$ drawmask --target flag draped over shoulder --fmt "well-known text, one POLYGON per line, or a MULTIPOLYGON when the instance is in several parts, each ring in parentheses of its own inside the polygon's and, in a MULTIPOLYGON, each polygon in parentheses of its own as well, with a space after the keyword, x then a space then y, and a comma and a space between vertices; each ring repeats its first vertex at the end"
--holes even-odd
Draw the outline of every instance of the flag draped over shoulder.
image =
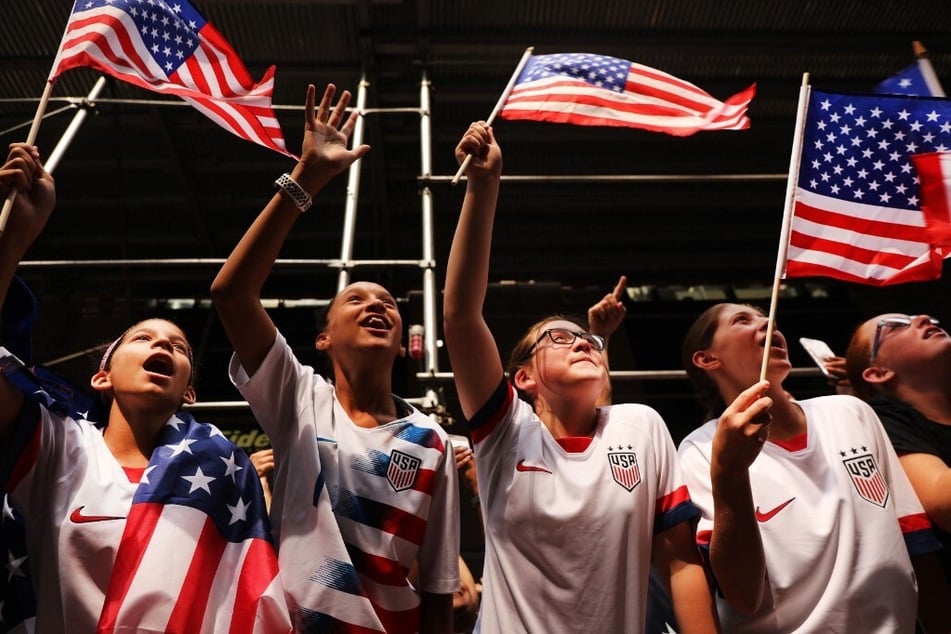
POLYGON ((680 136, 688 136, 702 130, 733 130, 749 128, 747 108, 755 93, 755 84, 722 102, 690 83, 658 70, 615 57, 583 53, 567 53, 533 56, 526 64, 500 114, 503 119, 524 119, 594 126, 633 127, 680 136))
POLYGON ((943 251, 932 244, 922 210, 917 171, 911 157, 917 154, 951 149, 951 100, 887 96, 835 94, 812 90, 809 100, 795 198, 786 273, 790 277, 819 275, 874 285, 883 285, 939 278, 943 251))
POLYGON ((190 415, 180 412, 165 424, 149 464, 136 491, 120 543, 99 625, 98 632, 126 631, 130 624, 143 631, 258 633, 289 632, 291 627, 258 475, 248 457, 213 426, 196 422, 190 415), (178 596, 174 603, 163 599, 169 595, 178 596), (180 565, 168 565, 171 557, 180 565), (155 570, 169 571, 157 577, 155 570))
POLYGON ((49 77, 51 82, 67 70, 78 67, 89 67, 145 89, 182 98, 225 129, 242 138, 288 155, 280 127, 271 107, 274 67, 269 67, 259 83, 254 83, 236 52, 215 28, 187 0, 76 0, 49 77))

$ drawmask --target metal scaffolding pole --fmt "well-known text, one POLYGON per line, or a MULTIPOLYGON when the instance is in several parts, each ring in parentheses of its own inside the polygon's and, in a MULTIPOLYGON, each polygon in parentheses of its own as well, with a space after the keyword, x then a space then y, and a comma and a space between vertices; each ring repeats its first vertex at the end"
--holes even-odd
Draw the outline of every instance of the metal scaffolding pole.
MULTIPOLYGON (((430 374, 438 372, 437 337, 436 280, 434 265, 434 220, 432 191, 428 186, 421 189, 422 233, 422 259, 430 263, 423 271, 423 315, 424 331, 425 371, 430 374)), ((424 179, 432 175, 432 145, 430 99, 430 82, 424 70, 420 87, 420 126, 421 172, 424 179)))
POLYGON ((49 173, 53 172, 81 126, 88 114, 88 106, 92 105, 106 84, 107 80, 106 76, 100 76, 84 100, 79 107, 79 111, 75 114, 58 142, 47 158, 44 167, 49 173))
MULTIPOLYGON (((344 225, 341 240, 341 251, 340 260, 344 262, 351 262, 355 237, 355 229, 362 159, 358 159, 349 167, 346 197, 344 225)), ((363 144, 365 125, 363 113, 366 103, 368 82, 363 74, 360 81, 357 92, 356 109, 361 113, 354 128, 351 143, 353 149, 363 144)), ((344 266, 339 273, 337 292, 341 291, 350 283, 350 270, 344 266)))

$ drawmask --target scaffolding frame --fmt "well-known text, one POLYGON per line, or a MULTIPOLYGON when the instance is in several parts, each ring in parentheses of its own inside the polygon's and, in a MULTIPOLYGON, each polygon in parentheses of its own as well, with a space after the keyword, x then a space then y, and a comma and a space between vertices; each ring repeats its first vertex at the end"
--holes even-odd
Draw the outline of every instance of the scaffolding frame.
MULTIPOLYGON (((365 132, 365 115, 372 114, 419 113, 420 161, 421 259, 353 259, 362 159, 355 162, 349 167, 339 259, 277 259, 274 266, 322 266, 339 269, 337 293, 349 284, 352 270, 357 268, 416 267, 422 270, 423 369, 414 375, 424 388, 424 396, 406 399, 424 410, 435 411, 443 407, 437 386, 452 381, 453 373, 440 371, 438 355, 438 330, 433 191, 429 184, 452 182, 453 175, 432 175, 431 82, 423 69, 420 83, 418 107, 366 108, 367 94, 370 84, 363 73, 358 85, 354 109, 361 113, 352 133, 352 148, 362 144, 365 132)), ((634 175, 503 175, 501 180, 509 182, 561 182, 568 183, 591 182, 661 182, 666 183, 784 181, 787 174, 760 173, 756 174, 634 175)), ((78 110, 45 164, 49 172, 53 171, 81 126, 89 110, 95 109, 97 103, 109 103, 171 107, 190 107, 188 103, 166 100, 134 99, 97 99, 107 79, 101 75, 87 96, 53 98, 50 102, 63 102, 68 105, 46 114, 50 116, 72 109, 78 110)), ((24 260, 19 266, 26 269, 85 267, 222 266, 224 258, 155 258, 149 259, 51 260, 24 260)), ((686 379, 686 374, 683 370, 612 371, 611 380, 633 381, 686 379)), ((247 408, 246 401, 210 401, 192 405, 188 409, 205 410, 247 408)), ((820 376, 819 368, 794 368, 790 376, 820 376)), ((88 352, 88 350, 65 355, 49 363, 62 362, 88 352)), ((275 106, 274 110, 303 110, 303 106, 275 106)), ((29 99, 3 99, 2 102, 37 101, 29 99)))

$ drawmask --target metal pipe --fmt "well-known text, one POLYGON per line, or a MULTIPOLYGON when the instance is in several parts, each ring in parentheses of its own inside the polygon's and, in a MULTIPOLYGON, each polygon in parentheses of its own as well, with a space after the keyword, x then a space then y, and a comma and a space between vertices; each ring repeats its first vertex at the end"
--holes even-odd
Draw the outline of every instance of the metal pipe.
POLYGON ((44 166, 47 171, 51 173, 53 172, 87 116, 89 111, 89 107, 94 105, 93 103, 106 84, 107 80, 106 76, 100 76, 73 117, 57 144, 47 158, 44 166))
MULTIPOLYGON (((341 238, 341 250, 340 261, 351 261, 355 236, 355 229, 362 159, 358 159, 349 167, 345 207, 344 225, 341 238)), ((360 115, 355 125, 352 136, 351 148, 356 148, 363 144, 365 125, 365 119, 360 115)), ((364 75, 360 81, 357 92, 357 101, 355 107, 362 112, 366 104, 368 83, 364 75)), ((338 279, 337 292, 341 291, 349 284, 350 278, 349 269, 344 266, 339 273, 338 279)))
MULTIPOLYGON (((433 266, 424 268, 423 273, 423 307, 425 370, 430 373, 438 371, 437 337, 438 323, 436 304, 436 274, 433 266)), ((432 146, 430 90, 431 84, 424 70, 420 87, 420 132, 421 174, 425 177, 430 176, 432 171, 432 146)), ((422 227, 422 256, 425 261, 433 262, 435 257, 434 236, 434 216, 432 190, 428 187, 423 187, 421 193, 422 227)))
MULTIPOLYGON (((25 268, 99 267, 170 266, 221 266, 225 263, 225 258, 160 258, 156 259, 113 259, 91 260, 23 260, 18 266, 25 268)), ((357 260, 342 261, 337 259, 277 259, 274 266, 326 266, 330 268, 350 269, 364 267, 405 266, 410 267, 425 268, 434 266, 435 262, 424 260, 407 260, 391 259, 357 260)))

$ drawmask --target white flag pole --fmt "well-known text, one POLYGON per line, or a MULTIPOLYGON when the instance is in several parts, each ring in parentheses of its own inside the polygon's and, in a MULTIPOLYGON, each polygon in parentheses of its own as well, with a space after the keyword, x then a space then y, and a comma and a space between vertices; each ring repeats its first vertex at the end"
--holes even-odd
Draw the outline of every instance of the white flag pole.
POLYGON ((806 115, 810 94, 809 73, 804 73, 800 90, 787 184, 784 213, 777 255, 776 266, 770 304, 765 342, 760 377, 761 381, 765 379, 768 367, 772 337, 775 329, 775 316, 781 279, 784 278, 790 238, 790 232, 794 206, 795 192, 798 181, 798 177, 806 115))
POLYGON ((920 41, 913 41, 912 45, 919 69, 932 96, 940 97, 944 98, 946 95, 940 82, 928 57, 927 51, 920 41))
MULTIPOLYGON (((521 59, 498 101, 486 121, 486 125, 491 125, 508 98, 520 74, 532 55, 533 47, 528 47, 525 50, 521 59)), ((461 177, 471 160, 471 155, 467 155, 461 164, 457 172, 451 181, 452 186, 457 185, 461 177)))
MULTIPOLYGON (((27 145, 33 145, 34 143, 53 88, 53 82, 48 81, 41 97, 30 129, 26 141, 27 145)), ((14 186, 6 195, 0 215, 0 235, 2 235, 8 220, 17 192, 14 186)))

